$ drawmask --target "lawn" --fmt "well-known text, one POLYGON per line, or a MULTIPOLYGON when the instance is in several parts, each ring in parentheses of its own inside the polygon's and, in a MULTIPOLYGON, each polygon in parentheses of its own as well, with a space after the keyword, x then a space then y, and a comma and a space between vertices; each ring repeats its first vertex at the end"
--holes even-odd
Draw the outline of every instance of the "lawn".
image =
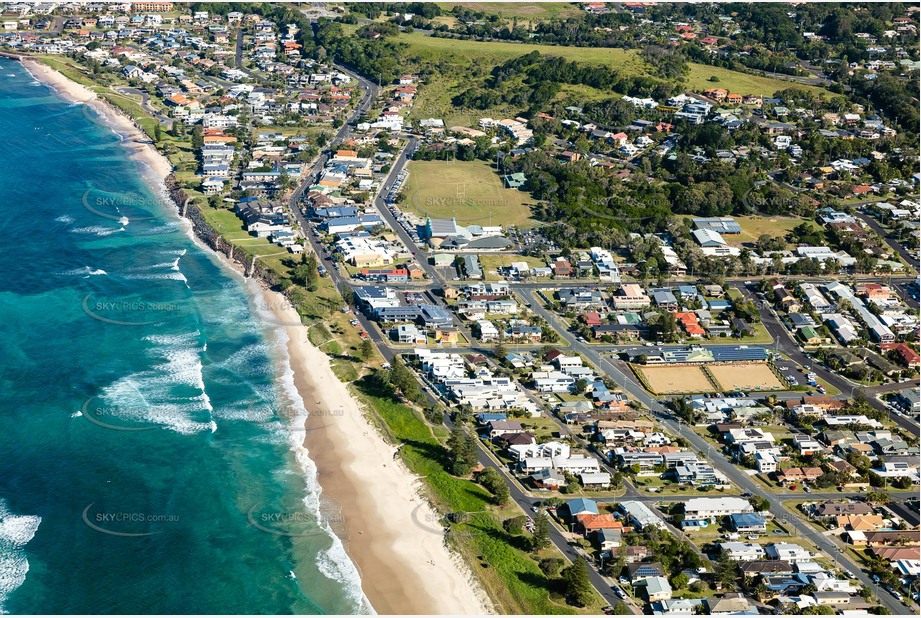
POLYGON ((505 18, 515 18, 527 20, 542 20, 558 18, 566 18, 579 15, 581 11, 574 4, 557 2, 523 3, 493 2, 476 2, 454 3, 441 2, 435 3, 447 13, 455 6, 461 6, 469 10, 491 14, 497 14, 505 18))
POLYGON ((767 235, 773 238, 783 238, 796 226, 805 223, 814 228, 819 227, 813 221, 795 217, 772 217, 750 216, 733 217, 739 224, 742 230, 742 234, 728 234, 723 236, 727 243, 734 246, 742 246, 743 244, 756 242, 761 235, 767 235))
POLYGON ((460 225, 492 225, 532 227, 535 222, 531 218, 531 200, 528 194, 522 191, 503 187, 501 179, 487 163, 479 161, 411 161, 408 166, 409 174, 404 190, 404 198, 401 204, 403 210, 425 217, 448 219, 455 216, 460 225))
POLYGON ((500 267, 506 267, 510 266, 512 262, 526 262, 530 268, 546 266, 545 262, 538 258, 530 256, 524 256, 516 254, 482 254, 478 256, 486 281, 493 281, 502 280, 505 278, 497 273, 500 267))
MULTIPOLYGON (((369 382, 361 382, 358 391, 374 412, 372 418, 394 442, 402 444, 400 455, 412 472, 425 479, 431 490, 430 495, 443 512, 470 514, 466 522, 452 525, 448 540, 464 556, 499 607, 500 613, 533 614, 576 613, 576 609, 552 597, 549 591, 550 582, 539 569, 535 560, 519 547, 520 540, 503 531, 500 521, 504 517, 519 513, 516 508, 513 512, 492 506, 489 494, 479 485, 469 480, 449 475, 444 466, 447 459, 444 446, 433 434, 431 428, 411 409, 374 390, 369 382)), ((596 597, 596 601, 583 612, 598 613, 602 599, 596 597)), ((554 549, 550 555, 560 556, 554 549)))
POLYGON ((567 60, 611 66, 629 75, 642 75, 645 71, 644 63, 634 50, 627 50, 619 48, 598 48, 487 41, 430 37, 419 33, 402 33, 397 39, 409 46, 407 53, 410 57, 416 57, 422 60, 446 61, 467 64, 472 63, 488 69, 492 66, 537 50, 542 54, 561 57, 567 60))
POLYGON ((763 77, 696 63, 689 63, 690 70, 687 76, 687 86, 699 92, 711 88, 718 87, 742 94, 755 94, 769 97, 778 91, 794 87, 812 92, 827 97, 831 96, 830 92, 822 88, 769 77, 763 77), (719 77, 719 82, 710 81, 711 76, 719 77))

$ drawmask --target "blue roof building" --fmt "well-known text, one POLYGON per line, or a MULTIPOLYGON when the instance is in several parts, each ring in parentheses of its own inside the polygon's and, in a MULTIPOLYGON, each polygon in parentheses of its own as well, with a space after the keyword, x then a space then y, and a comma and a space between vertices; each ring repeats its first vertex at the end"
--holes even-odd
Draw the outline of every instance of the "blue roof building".
POLYGON ((599 514, 597 503, 593 500, 585 498, 577 498, 565 502, 571 516, 575 516, 581 514, 599 514))
POLYGON ((766 523, 764 518, 760 515, 753 513, 736 513, 729 516, 731 529, 737 532, 766 532, 766 523))

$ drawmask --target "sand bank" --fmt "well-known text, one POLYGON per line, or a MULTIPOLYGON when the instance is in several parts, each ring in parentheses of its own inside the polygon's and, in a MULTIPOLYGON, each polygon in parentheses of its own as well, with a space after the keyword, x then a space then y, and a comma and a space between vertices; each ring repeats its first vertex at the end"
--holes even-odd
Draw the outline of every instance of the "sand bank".
POLYGON ((296 312, 282 295, 266 291, 268 303, 288 333, 288 350, 296 386, 310 413, 306 426, 305 446, 318 469, 322 496, 331 499, 340 507, 346 532, 342 539, 348 553, 360 570, 363 590, 376 611, 383 614, 483 614, 492 612, 491 604, 470 570, 459 556, 444 545, 438 515, 421 496, 421 481, 394 457, 396 449, 382 438, 363 413, 362 406, 332 371, 329 357, 310 343, 296 312))
MULTIPOLYGON (((310 343, 295 311, 282 295, 264 290, 268 303, 286 330, 289 340, 287 346, 296 385, 310 413, 306 426, 304 445, 316 465, 323 496, 340 506, 344 524, 337 527, 347 552, 361 573, 362 589, 376 612, 383 614, 487 614, 494 609, 467 565, 444 545, 437 515, 421 496, 420 481, 395 458, 395 448, 386 442, 364 416, 360 404, 332 371, 328 357, 310 343)), ((64 98, 90 106, 123 140, 123 145, 132 152, 132 157, 150 169, 154 182, 161 183, 173 171, 169 160, 158 151, 145 133, 128 117, 87 88, 34 59, 22 58, 21 62, 36 79, 56 89, 64 98)))

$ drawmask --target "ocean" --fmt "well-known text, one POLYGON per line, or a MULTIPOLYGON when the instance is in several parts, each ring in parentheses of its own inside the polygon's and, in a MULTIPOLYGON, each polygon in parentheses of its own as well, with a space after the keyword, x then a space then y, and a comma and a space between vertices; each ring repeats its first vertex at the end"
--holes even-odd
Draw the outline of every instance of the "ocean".
POLYGON ((36 80, 18 62, 0 58, 0 324, 0 588, 0 613, 140 613, 343 614, 371 612, 361 592, 359 576, 334 532, 343 515, 320 498, 315 469, 302 447, 305 406, 294 389, 282 330, 260 313, 256 288, 191 239, 189 226, 103 120, 86 106, 70 102, 36 80))

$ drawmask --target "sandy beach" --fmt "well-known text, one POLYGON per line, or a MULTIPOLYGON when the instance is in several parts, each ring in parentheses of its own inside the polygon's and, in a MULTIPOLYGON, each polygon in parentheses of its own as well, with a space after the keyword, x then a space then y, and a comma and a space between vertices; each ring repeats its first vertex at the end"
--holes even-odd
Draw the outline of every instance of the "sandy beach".
POLYGON ((172 171, 172 167, 168 159, 158 151, 150 139, 131 119, 109 104, 88 88, 71 80, 43 63, 27 58, 23 58, 19 61, 36 79, 53 88, 63 96, 69 100, 87 105, 102 117, 104 124, 120 135, 123 140, 122 145, 131 152, 131 156, 148 168, 156 182, 161 183, 172 171))
POLYGON ((494 613, 487 596, 463 560, 444 545, 438 515, 422 497, 420 480, 399 461, 394 459, 395 447, 386 442, 364 415, 361 405, 332 371, 329 357, 311 344, 295 310, 281 294, 266 291, 266 301, 288 333, 288 351, 296 385, 310 413, 306 423, 305 447, 318 468, 322 497, 333 501, 341 510, 345 532, 342 536, 344 546, 361 573, 363 590, 376 611, 382 614, 483 614, 494 613))
MULTIPOLYGON (((463 560, 444 545, 438 516, 422 497, 420 480, 394 458, 395 448, 386 442, 364 416, 361 406, 331 369, 329 357, 308 342, 306 328, 300 325, 299 316, 283 295, 262 289, 266 302, 288 334, 287 348, 296 386, 308 410, 304 444, 317 468, 322 497, 341 508, 343 524, 334 526, 351 558, 361 573, 362 589, 375 611, 381 614, 483 614, 495 613, 487 596, 463 560)), ((150 172, 152 180, 159 185, 172 171, 172 166, 134 122, 86 88, 36 60, 19 59, 36 79, 50 86, 67 99, 91 106, 122 139, 131 156, 150 172)), ((222 262, 240 273, 240 267, 216 253, 222 262)))

